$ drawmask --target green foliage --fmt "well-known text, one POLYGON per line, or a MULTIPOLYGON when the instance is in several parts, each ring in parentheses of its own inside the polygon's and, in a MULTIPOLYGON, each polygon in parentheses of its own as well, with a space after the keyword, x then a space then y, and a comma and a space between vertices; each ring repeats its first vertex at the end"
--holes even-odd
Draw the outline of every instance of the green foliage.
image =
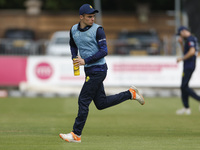
POLYGON ((24 9, 25 8, 24 4, 25 0, 11 0, 13 1, 5 0, 0 0, 0 9, 24 9))
POLYGON ((80 6, 85 3, 87 3, 93 5, 94 3, 94 1, 92 0, 78 0, 74 1, 70 0, 55 0, 57 1, 53 0, 44 0, 43 3, 44 7, 43 5, 44 9, 49 10, 55 10, 70 11, 75 10, 75 11, 79 10, 80 6))
POLYGON ((199 104, 192 99, 190 103, 192 110, 192 114, 189 116, 179 116, 175 115, 176 108, 181 108, 181 100, 178 98, 146 98, 146 103, 143 107, 137 101, 126 101, 119 105, 100 111, 96 109, 93 103, 91 103, 89 116, 82 135, 82 143, 68 143, 59 138, 59 133, 66 133, 71 131, 78 109, 77 102, 77 98, 0 98, 0 149, 3 150, 55 150, 64 150, 68 149, 79 150, 144 150, 178 150, 199 149, 200 132, 199 127, 200 124, 198 106, 199 104))
POLYGON ((4 6, 6 2, 6 0, 0 0, 0 6, 4 6))
MULTIPOLYGON (((135 11, 135 10, 137 3, 149 3, 152 9, 155 10, 164 10, 173 9, 174 5, 174 0, 141 0, 117 0, 101 0, 102 9, 108 11, 135 11)), ((63 11, 77 11, 82 4, 87 3, 88 3, 94 6, 94 0, 73 0, 75 1, 69 0, 41 0, 42 4, 42 9, 44 10, 63 11)), ((0 0, 0 9, 24 9, 24 2, 27 0, 12 0, 12 2, 7 0, 0 0)))
POLYGON ((46 2, 44 4, 44 8, 52 10, 58 10, 59 8, 59 6, 58 1, 52 0, 46 0, 46 2))

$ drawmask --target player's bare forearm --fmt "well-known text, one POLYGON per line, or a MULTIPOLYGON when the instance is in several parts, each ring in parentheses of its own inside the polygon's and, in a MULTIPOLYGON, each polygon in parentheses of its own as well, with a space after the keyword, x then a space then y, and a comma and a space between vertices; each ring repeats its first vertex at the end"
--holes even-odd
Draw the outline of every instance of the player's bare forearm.
POLYGON ((191 47, 189 51, 188 50, 188 54, 187 52, 183 57, 177 58, 177 62, 183 61, 186 60, 195 55, 195 48, 193 47, 191 47))
POLYGON ((186 60, 195 55, 195 48, 193 47, 191 47, 188 52, 188 54, 187 52, 184 56, 184 60, 186 60))

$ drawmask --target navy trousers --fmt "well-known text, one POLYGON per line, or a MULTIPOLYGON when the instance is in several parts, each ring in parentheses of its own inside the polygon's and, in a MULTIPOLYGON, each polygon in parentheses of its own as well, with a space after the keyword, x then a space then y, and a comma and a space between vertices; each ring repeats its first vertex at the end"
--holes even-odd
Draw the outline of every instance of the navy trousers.
POLYGON ((197 100, 198 101, 200 101, 200 96, 198 96, 190 87, 189 89, 189 85, 188 85, 191 78, 192 74, 194 71, 194 69, 184 69, 183 75, 182 78, 181 90, 181 94, 182 102, 185 108, 189 108, 189 96, 190 96, 197 100))
POLYGON ((76 116, 75 122, 73 128, 73 132, 78 135, 81 135, 88 115, 89 110, 89 106, 93 99, 93 101, 97 109, 101 110, 118 104, 125 101, 129 99, 131 99, 131 95, 129 91, 122 92, 118 94, 109 96, 106 96, 104 89, 104 87, 103 82, 107 74, 107 72, 93 72, 95 73, 87 74, 86 75, 86 79, 79 96, 78 101, 79 108, 77 118, 76 116))

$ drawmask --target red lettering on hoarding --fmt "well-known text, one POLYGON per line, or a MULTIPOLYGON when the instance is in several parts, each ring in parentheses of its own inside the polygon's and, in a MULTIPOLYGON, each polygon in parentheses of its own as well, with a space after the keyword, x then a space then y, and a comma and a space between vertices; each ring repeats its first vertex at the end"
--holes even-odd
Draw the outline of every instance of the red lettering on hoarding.
POLYGON ((60 79, 63 80, 84 80, 86 78, 83 76, 77 76, 79 77, 75 76, 61 76, 60 79))
POLYGON ((130 71, 140 71, 144 72, 147 71, 151 71, 155 72, 160 71, 164 68, 177 68, 178 66, 179 65, 172 63, 174 64, 115 64, 113 65, 113 69, 115 72, 130 71))

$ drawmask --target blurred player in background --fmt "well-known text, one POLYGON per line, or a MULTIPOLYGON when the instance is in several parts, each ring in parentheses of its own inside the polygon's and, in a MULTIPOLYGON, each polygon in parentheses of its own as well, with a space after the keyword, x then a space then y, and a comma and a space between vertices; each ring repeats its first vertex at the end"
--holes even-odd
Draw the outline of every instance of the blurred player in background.
POLYGON ((191 114, 191 111, 189 105, 189 95, 198 101, 200 101, 200 96, 198 96, 191 88, 190 89, 188 84, 195 69, 196 63, 196 59, 198 52, 198 47, 197 38, 191 35, 191 33, 188 29, 187 27, 181 26, 180 28, 179 26, 178 33, 177 33, 179 36, 178 42, 180 43, 182 51, 183 51, 183 57, 177 58, 177 62, 183 61, 183 71, 182 78, 181 91, 181 95, 182 101, 184 108, 181 109, 176 111, 176 114, 180 115, 184 114, 189 115, 191 114))
POLYGON ((78 99, 79 108, 77 117, 76 117, 72 132, 66 134, 62 134, 58 135, 64 140, 68 142, 81 142, 81 135, 88 115, 90 102, 91 103, 92 99, 96 107, 100 110, 116 105, 129 99, 136 100, 142 105, 145 103, 144 99, 140 93, 138 92, 137 88, 133 86, 128 90, 115 95, 107 96, 105 94, 103 82, 106 77, 107 73, 107 65, 104 57, 108 54, 107 49, 106 38, 104 30, 100 25, 94 23, 95 13, 98 13, 98 10, 93 9, 92 5, 85 4, 80 7, 79 12, 80 18, 80 22, 72 27, 70 31, 70 43, 72 58, 74 64, 83 65, 85 73, 86 78, 78 99))

